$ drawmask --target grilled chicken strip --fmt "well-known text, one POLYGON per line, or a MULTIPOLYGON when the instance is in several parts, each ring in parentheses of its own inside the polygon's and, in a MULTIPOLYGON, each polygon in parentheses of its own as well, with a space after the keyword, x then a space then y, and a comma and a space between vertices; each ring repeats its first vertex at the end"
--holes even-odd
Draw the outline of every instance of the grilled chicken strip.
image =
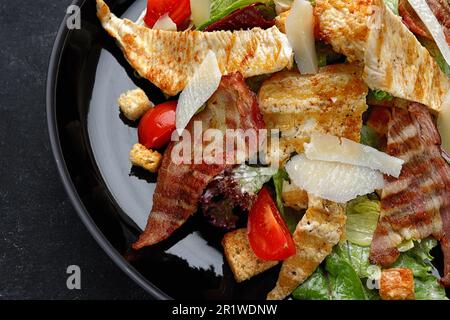
POLYGON ((450 88, 450 82, 429 53, 403 23, 401 17, 397 16, 385 5, 384 0, 316 0, 315 13, 318 19, 321 38, 332 45, 335 51, 346 55, 349 61, 359 61, 364 63, 364 80, 371 89, 384 90, 396 97, 421 103, 440 113, 445 96, 450 88))
POLYGON ((382 190, 381 201, 381 216, 372 241, 370 258, 373 263, 389 266, 394 262, 400 254, 397 247, 403 240, 416 239, 422 239, 431 235, 440 240, 445 259, 445 281, 448 286, 450 277, 450 168, 441 155, 441 139, 430 114, 425 106, 413 102, 407 110, 393 108, 388 127, 386 152, 405 161, 400 177, 398 179, 385 175, 386 187, 382 190))
POLYGON ((311 275, 327 256, 331 253, 332 249, 344 237, 346 217, 343 206, 335 203, 317 198, 309 194, 309 207, 305 214, 297 226, 293 236, 296 247, 296 254, 283 262, 276 286, 267 296, 267 300, 280 300, 285 298, 311 275))
MULTIPOLYGON (((137 249, 155 244, 167 238, 187 220, 191 215, 197 211, 198 203, 205 188, 215 177, 226 169, 233 168, 232 161, 212 164, 208 164, 203 161, 199 164, 194 163, 197 146, 192 144, 190 158, 191 165, 186 161, 180 164, 172 156, 172 152, 183 141, 171 143, 165 152, 159 172, 155 191, 153 197, 153 206, 145 230, 132 248, 137 249)), ((223 77, 217 91, 209 100, 205 109, 191 120, 186 129, 193 136, 194 122, 201 122, 203 131, 212 128, 222 131, 225 140, 225 130, 230 129, 250 129, 259 130, 265 127, 258 105, 255 94, 248 88, 241 74, 237 73, 223 77)), ((233 159, 236 150, 227 150, 222 159, 233 159)), ((206 150, 208 143, 203 140, 203 150, 206 150)))
POLYGON ((144 26, 138 25, 127 19, 120 19, 113 14, 103 0, 97 0, 97 15, 106 31, 116 39, 130 65, 143 77, 149 80, 167 94, 173 96, 183 90, 199 65, 204 59, 210 49, 216 54, 220 70, 224 75, 235 72, 240 72, 245 78, 279 71, 285 68, 291 68, 293 61, 293 52, 286 36, 275 27, 265 30, 258 28, 245 31, 224 31, 208 32, 194 31, 176 32, 150 29, 144 26))
POLYGON ((366 101, 368 90, 362 78, 362 67, 355 64, 340 64, 320 68, 319 73, 315 75, 301 75, 297 72, 285 71, 275 74, 263 83, 258 96, 260 107, 267 125, 268 129, 279 129, 281 133, 280 146, 280 161, 286 160, 292 152, 303 152, 303 144, 309 141, 310 134, 314 132, 325 133, 347 138, 359 142, 362 123, 362 115, 367 108, 366 101))

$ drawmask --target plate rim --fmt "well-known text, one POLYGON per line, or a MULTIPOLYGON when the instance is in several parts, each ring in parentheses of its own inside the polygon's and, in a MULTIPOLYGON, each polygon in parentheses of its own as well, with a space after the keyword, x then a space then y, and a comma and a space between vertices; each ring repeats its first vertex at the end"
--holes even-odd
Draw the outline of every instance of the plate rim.
MULTIPOLYGON (((59 176, 65 191, 71 203, 77 214, 91 235, 102 249, 115 264, 130 278, 154 298, 158 300, 170 300, 171 298, 155 285, 148 280, 120 255, 96 224, 81 200, 68 170, 63 154, 59 137, 58 128, 56 117, 56 96, 58 81, 59 69, 63 51, 69 35, 74 31, 70 30, 66 27, 67 17, 67 13, 60 25, 53 45, 47 70, 46 89, 46 110, 47 126, 51 149, 56 165, 59 176)), ((71 5, 76 5, 81 8, 87 0, 73 0, 71 5)))

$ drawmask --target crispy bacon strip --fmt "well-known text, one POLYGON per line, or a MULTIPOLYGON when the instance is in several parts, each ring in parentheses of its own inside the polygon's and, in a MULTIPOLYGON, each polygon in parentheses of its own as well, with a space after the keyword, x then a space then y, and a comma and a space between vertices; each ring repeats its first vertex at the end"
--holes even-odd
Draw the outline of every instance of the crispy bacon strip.
POLYGON ((387 266, 393 263, 400 254, 396 247, 405 239, 422 239, 431 235, 440 240, 443 248, 446 261, 445 273, 449 278, 450 266, 450 248, 449 244, 450 230, 449 216, 450 202, 450 171, 448 165, 442 157, 440 148, 441 140, 430 114, 424 105, 413 103, 406 110, 393 108, 388 127, 386 152, 405 161, 400 177, 396 179, 385 175, 386 185, 382 192, 381 207, 381 217, 375 232, 371 248, 370 258, 372 262, 387 266))
MULTIPOLYGON (((233 165, 222 163, 224 164, 194 164, 194 148, 192 148, 191 156, 192 164, 177 164, 171 157, 172 151, 179 142, 172 142, 166 150, 159 173, 153 200, 153 207, 149 217, 145 231, 141 235, 138 241, 133 246, 134 250, 155 244, 167 238, 187 220, 197 209, 199 200, 205 188, 212 180, 216 176, 233 165)), ((255 94, 247 86, 240 72, 223 77, 219 87, 215 94, 210 98, 204 111, 196 115, 188 125, 187 129, 192 135, 195 121, 201 121, 203 131, 212 128, 221 130, 225 134, 225 129, 261 129, 265 127, 255 94)), ((224 154, 223 157, 230 157, 230 154, 224 154)))

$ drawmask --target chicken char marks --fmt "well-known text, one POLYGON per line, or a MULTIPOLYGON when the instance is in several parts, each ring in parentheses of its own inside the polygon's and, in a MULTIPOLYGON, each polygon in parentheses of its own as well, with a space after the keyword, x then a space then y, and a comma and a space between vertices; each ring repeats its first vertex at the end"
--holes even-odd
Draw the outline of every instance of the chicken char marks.
MULTIPOLYGON (((205 188, 214 178, 225 170, 234 166, 226 163, 208 164, 204 163, 194 164, 194 147, 191 153, 191 164, 186 163, 178 164, 171 157, 172 152, 179 142, 172 142, 166 150, 159 173, 153 200, 153 206, 145 230, 132 248, 137 249, 155 244, 166 239, 188 219, 197 209, 199 200, 205 188)), ((241 73, 236 73, 227 76, 223 76, 218 89, 208 102, 205 110, 194 116, 186 129, 193 136, 194 121, 201 121, 203 133, 209 128, 219 129, 225 136, 225 129, 253 129, 257 130, 266 128, 260 112, 256 96, 247 86, 241 73)), ((231 153, 221 155, 225 157, 234 157, 231 153)))
POLYGON ((405 161, 400 177, 398 179, 385 175, 386 185, 382 192, 381 203, 381 217, 375 232, 371 248, 370 258, 372 262, 386 266, 391 265, 399 256, 398 246, 404 239, 422 239, 431 235, 440 240, 444 254, 445 264, 445 276, 442 281, 446 285, 450 285, 450 211, 450 173, 449 166, 442 157, 440 147, 441 141, 440 136, 426 107, 416 103, 412 103, 407 110, 393 108, 392 115, 388 127, 386 152, 405 161))

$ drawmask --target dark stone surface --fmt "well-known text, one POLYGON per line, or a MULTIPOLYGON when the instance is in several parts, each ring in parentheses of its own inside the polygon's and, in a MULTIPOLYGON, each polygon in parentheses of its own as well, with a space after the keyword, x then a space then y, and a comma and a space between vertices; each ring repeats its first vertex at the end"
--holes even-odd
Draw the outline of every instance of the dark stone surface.
POLYGON ((0 2, 0 66, 0 220, 0 299, 149 299, 148 295, 112 263, 86 230, 72 207, 60 182, 50 148, 47 129, 45 107, 45 81, 50 53, 57 30, 70 0, 15 0, 0 2), (82 273, 81 290, 68 290, 66 286, 66 268, 71 264, 79 265, 82 273))

